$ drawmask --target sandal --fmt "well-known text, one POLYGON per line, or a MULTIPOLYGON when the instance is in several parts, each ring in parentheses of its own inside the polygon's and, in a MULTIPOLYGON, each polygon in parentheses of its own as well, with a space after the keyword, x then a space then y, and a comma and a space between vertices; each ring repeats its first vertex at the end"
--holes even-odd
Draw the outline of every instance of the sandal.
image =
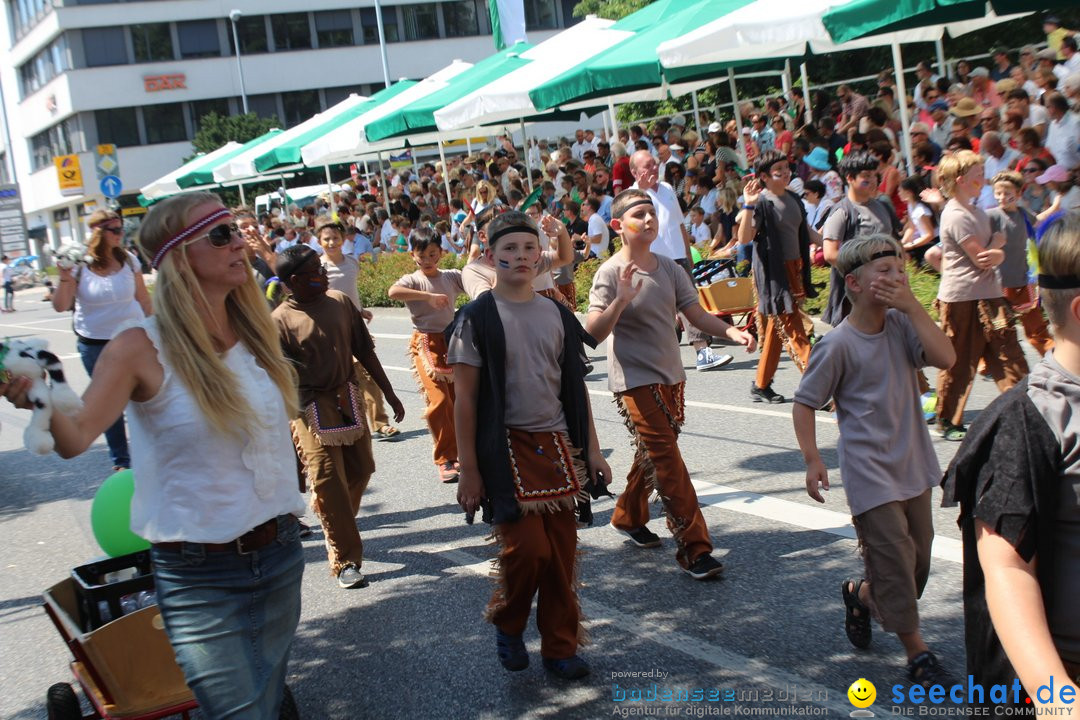
POLYGON ((943 439, 950 442, 961 442, 966 436, 967 428, 961 425, 955 425, 947 423, 940 426, 940 434, 943 439))
POLYGON ((376 431, 376 434, 380 440, 384 441, 393 439, 400 434, 400 430, 393 426, 389 425, 384 425, 376 431))
POLYGON ((872 633, 869 608, 859 600, 859 593, 865 579, 859 580, 845 580, 842 586, 842 596, 846 610, 845 629, 848 639, 855 648, 866 649, 871 645, 872 633))

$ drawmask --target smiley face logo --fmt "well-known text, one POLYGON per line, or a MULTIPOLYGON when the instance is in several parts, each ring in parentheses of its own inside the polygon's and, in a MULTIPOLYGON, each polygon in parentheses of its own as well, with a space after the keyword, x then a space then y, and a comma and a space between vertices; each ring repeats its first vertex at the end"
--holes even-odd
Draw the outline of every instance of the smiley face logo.
POLYGON ((871 682, 864 678, 860 678, 849 687, 847 695, 852 705, 857 708, 864 709, 873 704, 876 698, 876 688, 871 682))

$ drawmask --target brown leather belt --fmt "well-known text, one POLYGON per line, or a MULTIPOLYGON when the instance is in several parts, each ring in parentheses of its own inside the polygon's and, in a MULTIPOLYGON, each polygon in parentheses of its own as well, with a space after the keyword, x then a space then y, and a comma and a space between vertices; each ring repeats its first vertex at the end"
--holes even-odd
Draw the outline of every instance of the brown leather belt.
POLYGON ((171 551, 181 551, 185 545, 198 545, 206 552, 235 552, 241 555, 252 553, 268 545, 277 539, 278 533, 278 518, 274 517, 256 527, 232 541, 225 543, 192 543, 181 541, 154 543, 154 547, 171 551))

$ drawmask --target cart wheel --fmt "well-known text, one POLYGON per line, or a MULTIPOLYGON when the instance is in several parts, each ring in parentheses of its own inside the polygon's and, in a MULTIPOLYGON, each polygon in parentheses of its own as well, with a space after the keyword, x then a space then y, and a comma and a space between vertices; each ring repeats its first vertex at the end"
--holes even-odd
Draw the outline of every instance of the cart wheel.
POLYGON ((49 720, 82 720, 83 716, 78 698, 71 685, 67 683, 56 683, 49 688, 47 692, 46 706, 49 720))
POLYGON ((299 720, 300 716, 296 702, 290 687, 286 684, 284 687, 284 692, 282 701, 279 712, 279 720, 299 720))

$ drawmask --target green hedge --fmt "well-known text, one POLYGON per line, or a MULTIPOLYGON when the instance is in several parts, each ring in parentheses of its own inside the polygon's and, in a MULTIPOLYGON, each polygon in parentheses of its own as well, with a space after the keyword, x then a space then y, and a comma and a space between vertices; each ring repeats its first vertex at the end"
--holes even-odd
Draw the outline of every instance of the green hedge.
MULTIPOLYGON (((363 263, 358 279, 358 288, 361 300, 365 307, 401 307, 402 303, 391 301, 387 294, 388 289, 397 279, 415 270, 416 266, 409 254, 383 254, 377 264, 363 263)), ((918 269, 914 264, 909 264, 908 273, 912 289, 916 296, 936 320, 937 316, 932 306, 937 293, 940 278, 936 272, 918 269)), ((594 275, 601 264, 601 260, 590 260, 580 264, 575 271, 578 311, 584 313, 588 306, 588 298, 594 275)), ((806 311, 813 315, 820 315, 828 298, 828 268, 812 268, 811 276, 815 285, 826 284, 817 297, 806 302, 806 311)), ((443 268, 461 268, 464 264, 464 259, 446 255, 440 263, 443 268)), ((459 305, 465 302, 464 298, 459 300, 459 305)))

